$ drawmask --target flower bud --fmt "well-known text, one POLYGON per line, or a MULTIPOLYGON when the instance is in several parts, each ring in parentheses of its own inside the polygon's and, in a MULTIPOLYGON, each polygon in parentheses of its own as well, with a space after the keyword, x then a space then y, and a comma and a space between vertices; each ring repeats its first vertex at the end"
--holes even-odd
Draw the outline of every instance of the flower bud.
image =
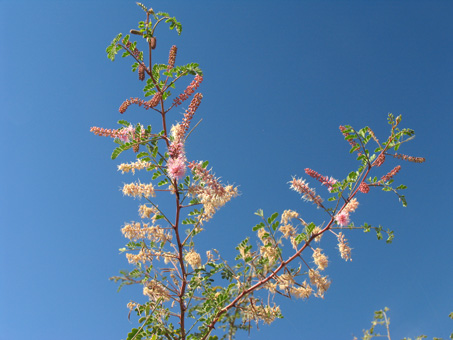
POLYGON ((156 39, 155 37, 151 37, 149 41, 150 43, 151 48, 154 49, 156 48, 156 39))

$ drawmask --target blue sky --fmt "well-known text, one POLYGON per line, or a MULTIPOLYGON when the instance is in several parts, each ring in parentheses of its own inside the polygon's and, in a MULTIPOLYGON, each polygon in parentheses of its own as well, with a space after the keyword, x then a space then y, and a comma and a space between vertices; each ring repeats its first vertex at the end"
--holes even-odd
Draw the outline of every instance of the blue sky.
MULTIPOLYGON (((306 167, 340 179, 354 169, 355 161, 337 128, 341 124, 372 127, 381 140, 388 136, 387 113, 403 114, 402 126, 414 129, 418 138, 399 149, 404 154, 427 157, 424 164, 403 163, 396 182, 407 185, 408 208, 402 208, 394 195, 378 191, 360 198, 360 207, 354 218, 355 223, 381 224, 396 231, 396 238, 390 246, 376 240, 374 234, 349 233, 354 260, 345 264, 336 253, 333 239, 322 245, 332 261, 327 272, 333 283, 324 300, 279 300, 285 318, 248 334, 239 334, 237 339, 273 339, 278 336, 299 339, 351 339, 369 325, 374 309, 390 307, 393 339, 422 334, 447 338, 453 328, 448 314, 453 311, 451 201, 452 136, 453 78, 453 2, 445 1, 154 1, 146 4, 175 16, 184 24, 182 36, 160 27, 155 58, 166 63, 170 45, 178 45, 178 63, 198 62, 204 71, 203 102, 196 115, 204 121, 191 136, 187 147, 188 159, 208 159, 219 177, 240 186, 241 195, 219 212, 199 240, 206 249, 215 248, 232 258, 234 246, 252 233, 251 227, 259 221, 252 213, 261 207, 268 214, 290 208, 299 211, 306 220, 322 222, 320 211, 300 199, 287 185, 292 175, 303 176, 306 167)), ((0 136, 2 158, 0 194, 0 222, 4 242, 0 250, 2 277, 0 281, 0 339, 123 339, 132 326, 127 319, 126 302, 141 295, 132 288, 116 293, 117 286, 107 279, 129 265, 118 250, 125 242, 119 230, 124 222, 136 218, 138 201, 121 196, 121 183, 134 181, 134 177, 120 174, 110 156, 114 144, 89 132, 91 125, 115 129, 122 100, 142 93, 128 60, 108 61, 104 50, 117 33, 129 31, 141 18, 142 11, 131 1, 0 1, 0 23, 3 35, 0 57, 0 80, 4 131, 0 136)), ((149 111, 132 109, 125 118, 135 122, 158 124, 149 111)), ((376 176, 381 176, 398 163, 389 160, 376 176)), ((172 119, 181 119, 182 108, 172 119)))

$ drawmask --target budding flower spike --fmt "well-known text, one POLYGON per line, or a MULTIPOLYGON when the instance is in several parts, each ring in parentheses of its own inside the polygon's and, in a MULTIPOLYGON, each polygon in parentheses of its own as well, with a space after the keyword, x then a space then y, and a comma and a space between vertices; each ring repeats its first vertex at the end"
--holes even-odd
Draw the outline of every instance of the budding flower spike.
MULTIPOLYGON (((167 52, 159 56, 161 43, 157 44, 157 27, 166 24, 180 35, 182 28, 181 23, 167 13, 150 10, 143 4, 137 3, 144 12, 144 20, 129 32, 139 41, 132 41, 130 35, 117 35, 106 49, 108 58, 113 60, 122 49, 122 57, 132 60, 132 71, 138 72, 138 80, 143 82, 144 98, 132 97, 123 101, 118 110, 123 116, 132 104, 147 111, 145 117, 153 122, 154 126, 120 120, 118 129, 92 127, 90 131, 98 136, 111 137, 116 146, 110 158, 115 159, 128 152, 135 158, 124 162, 116 167, 125 177, 134 175, 141 178, 121 186, 122 194, 140 200, 137 221, 124 222, 120 230, 127 244, 119 251, 125 255, 130 268, 111 278, 122 286, 139 285, 143 296, 127 304, 129 315, 136 313, 139 326, 128 334, 127 339, 140 339, 206 340, 235 335, 237 331, 251 329, 254 323, 270 324, 283 317, 280 307, 273 302, 275 296, 302 299, 326 297, 333 280, 325 274, 335 262, 331 260, 328 237, 334 234, 336 256, 351 262, 351 247, 345 234, 359 230, 367 232, 374 230, 379 240, 387 234, 387 244, 393 240, 393 231, 364 223, 360 225, 359 205, 365 204, 372 186, 396 194, 404 206, 407 202, 401 192, 406 186, 392 187, 393 181, 399 177, 401 166, 397 165, 387 173, 382 170, 389 162, 401 160, 420 164, 426 159, 396 153, 402 144, 413 138, 413 130, 397 128, 402 118, 389 115, 390 136, 381 143, 374 132, 368 127, 357 130, 347 124, 339 128, 350 148, 350 154, 357 158, 358 167, 349 172, 336 168, 334 177, 321 174, 310 168, 303 168, 306 175, 316 180, 309 184, 305 179, 293 176, 289 183, 290 189, 298 193, 302 199, 315 205, 320 216, 310 221, 306 215, 306 209, 299 209, 304 202, 295 199, 296 207, 266 216, 260 208, 255 214, 261 219, 252 229, 253 233, 237 244, 235 262, 225 260, 213 246, 218 241, 214 236, 204 245, 198 236, 206 227, 216 231, 217 224, 211 223, 218 211, 239 195, 238 187, 221 181, 207 162, 192 160, 187 139, 197 125, 192 126, 194 116, 200 108, 203 96, 198 90, 203 81, 203 72, 197 63, 176 66, 177 47, 173 45, 169 51, 167 64, 152 63, 156 59, 167 58, 167 52), (174 109, 190 98, 190 103, 179 121, 174 109), (191 82, 173 95, 172 90, 188 75, 191 82), (321 186, 324 199, 315 190, 316 185, 321 186), (377 144, 374 153, 367 149, 371 143, 377 144), (348 173, 342 180, 337 175, 348 173)), ((235 224, 227 228, 243 228, 235 224)))

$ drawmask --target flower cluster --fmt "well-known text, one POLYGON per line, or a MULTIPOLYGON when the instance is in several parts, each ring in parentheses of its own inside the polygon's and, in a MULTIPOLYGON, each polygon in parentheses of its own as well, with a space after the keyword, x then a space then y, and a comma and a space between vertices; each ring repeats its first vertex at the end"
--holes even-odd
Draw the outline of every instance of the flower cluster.
POLYGON ((124 174, 125 173, 132 172, 134 175, 136 170, 141 170, 151 166, 151 162, 146 162, 141 160, 137 160, 137 161, 129 163, 123 163, 119 165, 118 166, 118 171, 120 171, 124 174))
POLYGON ((400 154, 394 153, 396 154, 392 155, 395 159, 396 158, 403 160, 417 163, 421 163, 425 162, 425 158, 421 157, 415 157, 402 154, 400 154))
POLYGON ((349 214, 348 214, 345 212, 341 212, 335 215, 335 220, 337 224, 343 227, 349 225, 350 221, 350 219, 349 214))
POLYGON ((132 264, 145 263, 151 260, 152 260, 152 256, 151 251, 145 248, 143 248, 138 252, 140 253, 136 254, 127 253, 126 256, 128 263, 132 264))
POLYGON ((373 163, 372 166, 375 167, 380 167, 385 161, 385 154, 383 153, 381 153, 376 159, 373 163))
POLYGON ((316 270, 310 269, 309 272, 310 283, 315 286, 316 286, 317 290, 315 294, 315 296, 323 298, 325 293, 330 286, 331 282, 327 279, 327 276, 324 277, 320 275, 320 273, 316 270))
POLYGON ((284 238, 292 237, 296 235, 296 230, 290 222, 293 218, 298 218, 299 216, 300 215, 296 212, 291 210, 285 210, 282 215, 281 220, 280 229, 279 227, 280 232, 282 232, 284 238))
POLYGON ((279 254, 280 254, 278 246, 275 243, 272 238, 269 237, 269 233, 263 228, 262 228, 258 230, 258 236, 259 238, 263 244, 264 245, 260 247, 260 255, 264 258, 268 260, 269 265, 271 265, 275 263, 278 258, 279 254))
POLYGON ((166 289, 159 281, 155 280, 151 280, 146 282, 143 289, 143 293, 144 295, 149 297, 151 300, 156 301, 160 299, 164 301, 166 301, 170 300, 170 296, 167 290, 166 289))
POLYGON ((369 185, 364 182, 363 182, 359 184, 358 190, 361 191, 363 193, 367 194, 370 190, 370 189, 369 185))
POLYGON ((315 190, 310 188, 305 182, 305 180, 301 179, 297 179, 293 177, 290 188, 295 191, 303 195, 304 196, 302 196, 305 200, 314 202, 318 207, 322 207, 322 200, 320 196, 315 194, 315 190))
POLYGON ((108 137, 115 138, 123 138, 123 137, 126 133, 125 129, 108 129, 97 127, 91 127, 90 132, 93 132, 95 135, 108 137))
POLYGON ((305 171, 308 175, 322 183, 322 185, 325 185, 329 191, 329 192, 333 189, 333 185, 338 182, 337 181, 337 180, 332 177, 323 176, 311 169, 307 168, 306 167, 305 171))
MULTIPOLYGON (((141 52, 135 47, 134 50, 130 50, 131 54, 137 58, 139 57, 141 52)), ((131 49, 132 45, 133 44, 129 41, 127 41, 126 46, 129 49, 131 49)))
POLYGON ((191 83, 184 91, 184 92, 174 99, 174 105, 176 106, 181 105, 183 101, 187 100, 195 91, 200 85, 203 80, 203 76, 197 74, 194 79, 191 83))
POLYGON ((155 207, 154 206, 150 207, 144 204, 139 206, 139 216, 143 219, 147 218, 151 218, 153 220, 153 224, 157 218, 156 217, 159 213, 158 209, 155 207), (152 217, 150 216, 153 215, 152 217))
POLYGON ((323 234, 319 234, 323 231, 322 230, 319 226, 317 226, 313 229, 312 234, 313 235, 319 235, 314 238, 315 242, 319 243, 321 240, 323 234))
POLYGON ((133 241, 141 240, 145 239, 152 240, 158 242, 165 242, 170 241, 172 237, 171 234, 165 232, 165 230, 159 226, 151 225, 144 223, 132 222, 125 225, 121 230, 124 236, 125 237, 133 241))
POLYGON ((337 237, 338 243, 338 248, 340 252, 341 258, 348 262, 348 260, 352 261, 351 256, 351 248, 350 248, 346 239, 344 236, 344 234, 340 232, 337 237))
POLYGON ((249 302, 251 303, 245 307, 242 311, 243 315, 242 317, 245 324, 253 320, 257 323, 261 320, 266 324, 270 324, 277 318, 281 317, 280 307, 275 305, 271 307, 272 306, 266 305, 267 306, 259 305, 254 304, 259 300, 255 299, 249 302))
POLYGON ((142 64, 140 64, 138 68, 138 72, 139 78, 140 81, 144 81, 145 77, 145 66, 142 64))
POLYGON ((346 205, 339 213, 335 215, 335 220, 337 224, 343 227, 347 226, 350 222, 350 219, 349 215, 350 213, 355 211, 357 208, 359 204, 356 198, 351 199, 346 205))
POLYGON ((292 286, 294 285, 295 281, 293 276, 291 273, 287 272, 277 277, 278 288, 281 290, 286 290, 292 286))
POLYGON ((174 140, 170 145, 168 151, 170 157, 167 162, 167 170, 168 174, 171 179, 180 179, 184 176, 186 169, 186 159, 184 149, 184 144, 178 140, 174 140))
POLYGON ((317 248, 313 250, 313 258, 314 262, 317 266, 319 270, 323 271, 328 265, 328 257, 320 252, 323 249, 317 248))
POLYGON ((201 257, 198 253, 193 250, 190 250, 184 257, 185 261, 194 269, 196 269, 200 267, 201 265, 201 257))
POLYGON ((300 298, 305 299, 309 298, 313 291, 312 287, 304 281, 300 286, 296 287, 291 287, 290 291, 292 295, 296 297, 296 298, 300 298))
POLYGON ((168 62, 167 71, 169 71, 174 68, 177 51, 177 47, 174 45, 173 45, 170 50, 169 55, 168 62))
POLYGON ((124 114, 130 105, 135 104, 139 105, 139 107, 143 106, 146 110, 153 108, 158 105, 162 97, 161 93, 157 91, 154 95, 149 101, 146 101, 139 98, 134 98, 126 99, 121 105, 119 109, 120 114, 124 114))
POLYGON ((204 210, 203 214, 199 217, 201 222, 210 220, 216 211, 223 206, 234 197, 238 196, 238 189, 230 185, 223 186, 215 176, 202 166, 202 162, 196 162, 192 161, 188 166, 201 183, 200 185, 195 185, 189 188, 189 192, 192 196, 197 198, 203 204, 204 210))
POLYGON ((153 185, 151 183, 149 184, 135 183, 132 183, 128 184, 124 184, 122 191, 125 196, 137 197, 141 198, 142 196, 145 197, 154 197, 155 193, 153 185))
POLYGON ((391 179, 400 171, 401 167, 399 164, 398 166, 397 166, 384 176, 381 179, 378 183, 378 184, 382 184, 390 180, 391 179))
POLYGON ((192 100, 188 108, 185 112, 182 124, 181 124, 184 130, 184 134, 187 133, 188 129, 189 129, 190 123, 201 102, 203 96, 201 93, 197 93, 192 100))

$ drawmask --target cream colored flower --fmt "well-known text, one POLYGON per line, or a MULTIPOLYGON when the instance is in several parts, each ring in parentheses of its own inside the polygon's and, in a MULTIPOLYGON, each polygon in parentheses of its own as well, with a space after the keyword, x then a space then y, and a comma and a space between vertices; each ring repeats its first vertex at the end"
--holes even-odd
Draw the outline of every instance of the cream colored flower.
POLYGON ((141 160, 137 160, 137 161, 129 163, 123 163, 119 165, 118 166, 118 171, 122 171, 123 174, 131 171, 134 175, 135 174, 135 170, 141 170, 151 166, 151 163, 149 162, 145 162, 141 160))
POLYGON ((274 264, 277 259, 279 254, 278 247, 272 246, 263 246, 261 247, 260 248, 260 253, 264 258, 268 259, 270 264, 274 264))
POLYGON ((314 295, 318 297, 324 298, 324 294, 330 286, 331 282, 327 279, 327 275, 326 277, 321 276, 318 271, 311 269, 309 271, 310 284, 317 286, 317 291, 314 295))
MULTIPOLYGON (((155 207, 149 207, 146 205, 140 205, 139 208, 139 214, 142 219, 147 218, 151 218, 152 213, 154 215, 155 215, 159 212, 158 211, 155 207)), ((154 217, 153 220, 155 220, 155 216, 152 217, 154 217)))
POLYGON ((149 297, 151 300, 156 301, 159 299, 163 299, 163 301, 167 301, 170 300, 170 296, 165 287, 156 280, 153 280, 146 282, 143 289, 143 293, 144 295, 149 297))
POLYGON ((138 197, 138 198, 145 197, 154 197, 155 195, 154 187, 151 183, 149 184, 135 183, 131 183, 129 184, 124 184, 122 191, 125 196, 138 197))
POLYGON ((196 269, 200 267, 201 265, 201 257, 198 253, 193 250, 191 250, 184 257, 186 262, 194 269, 196 269))
POLYGON ((317 248, 314 250, 312 257, 313 256, 314 263, 318 266, 318 269, 322 271, 323 270, 328 266, 328 260, 327 256, 321 253, 321 250, 323 249, 317 248))
POLYGON ((344 236, 344 234, 340 232, 337 238, 339 243, 338 244, 338 248, 340 252, 341 258, 342 258, 346 261, 350 260, 351 261, 352 261, 351 256, 351 249, 348 244, 347 240, 344 236))
POLYGON ((287 224, 289 223, 291 219, 296 218, 300 215, 296 212, 291 210, 285 210, 282 215, 281 218, 281 224, 287 224))
POLYGON ((284 273, 277 278, 278 286, 280 290, 285 290, 292 286, 295 282, 294 277, 290 274, 292 273, 284 273))
POLYGON ((342 212, 346 212, 347 214, 351 213, 355 211, 359 205, 359 203, 356 198, 351 199, 348 203, 342 211, 342 212))
POLYGON ((311 286, 304 281, 300 287, 291 287, 290 291, 292 295, 296 297, 297 298, 307 299, 312 294, 313 290, 311 286))
POLYGON ((279 229, 281 233, 282 233, 284 238, 286 239, 289 237, 294 236, 296 235, 296 231, 294 227, 290 224, 285 224, 287 225, 281 225, 279 229))
POLYGON ((321 234, 319 234, 320 232, 323 230, 319 227, 317 226, 313 229, 312 234, 312 235, 317 234, 318 234, 320 235, 316 236, 318 237, 315 237, 314 241, 319 243, 321 240, 323 234, 321 234))
POLYGON ((280 307, 275 305, 271 307, 270 305, 265 306, 261 305, 257 305, 257 299, 251 301, 251 304, 245 307, 242 311, 242 318, 245 323, 249 322, 253 320, 257 323, 261 320, 266 324, 271 324, 277 317, 281 317, 280 307))

